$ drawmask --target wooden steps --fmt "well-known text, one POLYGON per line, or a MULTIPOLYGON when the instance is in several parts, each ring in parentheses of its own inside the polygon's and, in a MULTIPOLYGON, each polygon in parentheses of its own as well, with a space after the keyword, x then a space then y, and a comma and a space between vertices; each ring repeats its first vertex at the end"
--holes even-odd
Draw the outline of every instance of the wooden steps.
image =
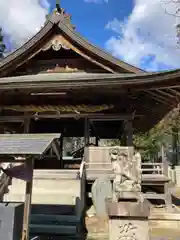
POLYGON ((30 230, 31 234, 50 234, 71 236, 72 235, 76 235, 78 231, 78 226, 80 223, 80 219, 73 215, 49 215, 39 214, 35 214, 31 216, 30 230))
POLYGON ((30 233, 32 237, 35 236, 57 236, 61 238, 62 236, 66 239, 79 239, 79 235, 81 231, 81 218, 77 217, 75 211, 75 207, 73 207, 65 205, 33 205, 32 208, 32 212, 30 220, 30 233))
POLYGON ((77 230, 76 226, 59 225, 52 225, 48 224, 50 225, 44 224, 30 224, 30 230, 31 234, 40 234, 44 233, 43 234, 59 235, 63 234, 61 235, 75 235, 77 234, 77 230))
POLYGON ((65 179, 78 179, 79 175, 79 170, 75 169, 61 169, 59 170, 34 170, 33 177, 35 179, 65 179))
MULTIPOLYGON (((83 200, 81 203, 81 180, 77 177, 78 171, 76 170, 35 170, 33 178, 32 204, 31 217, 30 228, 30 232, 31 236, 46 235, 56 235, 61 236, 61 235, 70 237, 71 240, 76 236, 78 236, 81 231, 81 220, 83 216, 81 214, 80 216, 79 205, 83 205, 83 200)), ((9 188, 9 192, 4 196, 4 201, 24 202, 25 198, 25 182, 18 179, 13 179, 12 184, 9 188)))

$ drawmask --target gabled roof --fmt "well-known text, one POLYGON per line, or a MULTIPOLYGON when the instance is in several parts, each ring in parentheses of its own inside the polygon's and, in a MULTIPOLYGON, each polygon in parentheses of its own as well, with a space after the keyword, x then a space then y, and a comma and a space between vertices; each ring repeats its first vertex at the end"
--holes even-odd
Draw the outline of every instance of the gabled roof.
POLYGON ((117 69, 113 72, 121 72, 123 71, 129 73, 143 73, 144 71, 120 60, 115 58, 109 54, 102 50, 91 44, 76 32, 72 25, 67 23, 67 15, 65 15, 64 10, 60 13, 56 11, 51 14, 48 18, 45 24, 38 33, 34 36, 22 46, 18 49, 0 61, 0 76, 6 76, 8 72, 8 67, 12 66, 16 67, 22 61, 24 61, 24 58, 28 58, 28 54, 40 44, 53 30, 53 28, 58 27, 61 32, 71 41, 78 47, 92 55, 95 59, 103 61, 109 66, 112 66, 112 69, 117 69))

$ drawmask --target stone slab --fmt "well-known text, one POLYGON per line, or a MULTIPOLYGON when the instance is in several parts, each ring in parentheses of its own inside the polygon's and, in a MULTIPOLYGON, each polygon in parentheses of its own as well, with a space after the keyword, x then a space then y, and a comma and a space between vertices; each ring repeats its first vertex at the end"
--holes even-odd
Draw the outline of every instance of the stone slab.
POLYGON ((146 199, 143 203, 135 201, 131 202, 117 202, 113 201, 110 199, 106 200, 108 216, 111 218, 112 217, 127 217, 144 218, 148 218, 148 217, 150 213, 150 205, 148 201, 146 199))
POLYGON ((112 186, 111 182, 107 176, 102 176, 95 180, 95 181, 92 186, 92 198, 94 206, 96 211, 96 215, 99 217, 103 217, 107 216, 106 199, 111 198, 112 198, 112 186))

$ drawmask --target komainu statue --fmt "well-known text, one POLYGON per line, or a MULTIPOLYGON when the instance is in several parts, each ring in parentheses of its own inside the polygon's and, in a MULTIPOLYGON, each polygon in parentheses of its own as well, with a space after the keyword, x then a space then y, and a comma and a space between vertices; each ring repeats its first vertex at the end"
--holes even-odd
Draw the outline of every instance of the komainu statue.
POLYGON ((114 147, 112 148, 111 148, 109 153, 110 155, 112 166, 115 176, 113 183, 113 198, 117 200, 119 197, 123 196, 123 193, 135 193, 141 192, 141 174, 140 170, 141 166, 141 158, 139 153, 134 153, 134 152, 133 148, 121 147, 114 147))

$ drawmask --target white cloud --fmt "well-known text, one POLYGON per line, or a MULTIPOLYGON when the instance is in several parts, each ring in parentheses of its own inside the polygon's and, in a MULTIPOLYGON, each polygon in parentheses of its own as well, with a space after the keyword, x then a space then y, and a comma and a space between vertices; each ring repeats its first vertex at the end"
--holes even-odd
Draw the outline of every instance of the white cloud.
POLYGON ((17 47, 23 44, 29 38, 33 36, 43 25, 45 21, 45 17, 48 12, 49 4, 48 0, 0 0, 0 26, 2 27, 4 34, 8 35, 9 38, 15 47, 17 47))
POLYGON ((85 2, 90 3, 102 4, 103 3, 108 3, 108 0, 84 0, 85 2))
POLYGON ((175 5, 169 4, 165 4, 160 0, 135 0, 135 4, 132 12, 128 18, 124 21, 120 22, 116 19, 115 19, 108 23, 106 27, 114 31, 114 35, 106 42, 106 46, 107 50, 117 57, 119 57, 131 64, 141 67, 144 61, 146 64, 146 69, 150 71, 156 71, 162 69, 162 64, 166 65, 173 68, 180 68, 180 48, 178 49, 176 44, 177 42, 176 31, 175 27, 179 19, 171 15, 166 13, 165 8, 168 12, 175 13, 175 5), (148 61, 147 62, 147 58, 152 60, 148 61))

